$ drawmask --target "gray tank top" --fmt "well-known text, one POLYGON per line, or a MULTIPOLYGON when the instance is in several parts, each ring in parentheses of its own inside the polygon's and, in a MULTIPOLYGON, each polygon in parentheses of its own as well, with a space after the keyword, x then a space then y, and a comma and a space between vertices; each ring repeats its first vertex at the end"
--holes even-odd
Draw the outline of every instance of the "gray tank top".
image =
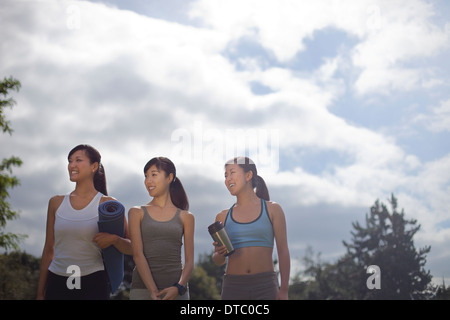
MULTIPOLYGON (((141 224, 141 232, 144 256, 146 257, 149 266, 154 280, 159 290, 169 287, 180 280, 182 269, 181 255, 182 239, 184 231, 180 215, 180 209, 177 210, 174 216, 171 220, 162 222, 153 219, 149 214, 146 207, 142 206, 144 214, 141 224)), ((132 282, 132 289, 144 289, 146 288, 139 275, 136 267, 133 271, 132 282)))

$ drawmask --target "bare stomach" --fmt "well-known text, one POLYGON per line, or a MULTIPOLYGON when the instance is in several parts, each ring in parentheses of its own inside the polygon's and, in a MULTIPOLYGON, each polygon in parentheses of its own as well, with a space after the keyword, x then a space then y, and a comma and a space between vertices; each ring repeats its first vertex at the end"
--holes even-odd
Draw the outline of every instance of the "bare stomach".
POLYGON ((226 272, 228 274, 240 275, 247 274, 253 274, 265 272, 270 271, 274 271, 274 267, 272 257, 273 249, 268 247, 245 247, 243 248, 236 249, 234 253, 228 257, 228 262, 226 272))

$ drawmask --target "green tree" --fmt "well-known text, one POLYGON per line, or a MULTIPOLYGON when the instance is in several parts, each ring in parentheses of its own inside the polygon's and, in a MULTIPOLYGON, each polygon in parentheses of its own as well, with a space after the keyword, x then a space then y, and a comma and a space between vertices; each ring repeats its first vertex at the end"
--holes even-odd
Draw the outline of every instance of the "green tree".
POLYGON ((438 286, 435 291, 434 299, 439 300, 450 300, 450 287, 446 287, 444 279, 442 285, 438 286))
MULTIPOLYGON (((3 159, 0 165, 0 248, 4 248, 7 250, 12 248, 18 250, 18 242, 26 236, 2 231, 6 226, 7 221, 18 217, 18 213, 12 209, 8 201, 9 195, 8 190, 20 184, 18 178, 12 175, 12 167, 18 167, 22 165, 21 159, 15 156, 12 156, 7 159, 3 159)), ((16 102, 13 98, 7 98, 10 90, 20 91, 21 83, 12 77, 9 78, 5 78, 0 84, 0 93, 3 97, 0 101, 0 127, 4 133, 7 132, 11 135, 13 130, 10 126, 10 122, 6 120, 4 109, 7 107, 13 107, 16 102)))
POLYGON ((0 93, 4 98, 6 100, 0 100, 0 126, 5 134, 6 131, 11 135, 13 131, 10 126, 10 122, 6 120, 4 112, 4 107, 8 107, 12 108, 17 102, 12 98, 6 99, 9 93, 8 90, 14 90, 19 91, 21 85, 20 81, 16 80, 11 75, 9 78, 5 78, 0 84, 0 93))
POLYGON ((431 284, 431 277, 430 272, 424 269, 426 262, 426 255, 430 250, 430 246, 417 250, 415 249, 413 238, 420 228, 416 220, 406 220, 403 211, 397 212, 397 200, 392 194, 389 200, 392 209, 390 213, 386 206, 377 200, 366 217, 366 227, 361 226, 358 222, 353 222, 352 240, 348 243, 344 241, 343 243, 347 250, 346 254, 334 263, 325 263, 320 260, 320 254, 315 257, 310 247, 309 247, 303 260, 306 269, 294 277, 290 287, 290 297, 294 299, 361 299, 430 299, 434 298, 445 299, 447 291, 444 284, 439 290, 431 284), (380 270, 380 289, 368 287, 367 283, 374 274, 368 272, 368 266, 378 266, 380 270))
POLYGON ((225 266, 217 267, 212 258, 212 252, 200 254, 197 262, 189 281, 191 299, 196 300, 215 300, 220 299, 220 292, 221 292, 223 276, 225 272, 225 266))
POLYGON ((322 262, 320 253, 315 255, 311 247, 308 247, 305 255, 303 259, 303 263, 305 267, 304 271, 300 272, 293 277, 289 290, 289 295, 290 299, 314 300, 330 300, 355 299, 350 288, 354 286, 354 272, 355 268, 354 264, 342 258, 335 263, 322 262))
POLYGON ((352 239, 351 243, 342 242, 347 249, 347 254, 337 263, 346 267, 346 271, 343 273, 348 280, 348 289, 352 291, 350 295, 357 299, 428 299, 428 288, 432 277, 429 271, 424 270, 426 262, 426 255, 432 247, 427 246, 418 250, 415 248, 413 238, 420 228, 416 220, 406 220, 403 211, 397 212, 397 200, 392 194, 389 200, 392 209, 390 213, 385 205, 377 200, 371 208, 370 214, 366 216, 366 226, 362 227, 358 222, 353 223, 352 239), (368 289, 366 283, 369 276, 366 269, 373 264, 380 268, 381 282, 381 289, 368 289), (356 280, 351 283, 350 279, 356 280))
POLYGON ((35 299, 39 275, 40 263, 40 259, 37 258, 24 252, 12 252, 0 255, 0 300, 28 300, 35 299))
POLYGON ((220 300, 220 295, 218 290, 217 290, 215 278, 208 275, 206 271, 200 266, 196 265, 193 271, 189 280, 189 286, 190 298, 193 300, 220 300))
POLYGON ((315 255, 311 246, 307 246, 305 256, 301 259, 305 268, 303 271, 299 272, 291 279, 289 289, 289 299, 294 300, 311 300, 326 299, 328 295, 324 292, 323 281, 323 271, 326 267, 326 264, 322 263, 319 253, 315 255))
POLYGON ((205 271, 207 275, 215 279, 215 285, 217 289, 218 292, 220 293, 222 289, 223 276, 225 273, 226 265, 220 266, 220 267, 215 264, 212 258, 213 253, 214 251, 209 252, 211 253, 204 253, 199 255, 198 261, 196 265, 200 267, 205 271))

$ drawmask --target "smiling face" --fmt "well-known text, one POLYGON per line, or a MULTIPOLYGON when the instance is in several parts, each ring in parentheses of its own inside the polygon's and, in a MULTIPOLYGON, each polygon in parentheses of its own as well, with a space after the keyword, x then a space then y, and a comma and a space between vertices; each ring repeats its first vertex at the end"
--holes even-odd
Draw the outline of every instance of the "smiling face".
POLYGON ((72 182, 79 182, 85 179, 92 179, 95 173, 98 168, 98 163, 96 162, 92 163, 84 150, 78 150, 71 155, 68 160, 69 161, 68 166, 69 177, 72 182))
POLYGON ((244 188, 251 187, 251 183, 252 173, 251 171, 245 173, 243 168, 237 164, 227 164, 225 168, 225 184, 231 195, 235 196, 239 194, 244 188))
POLYGON ((173 174, 166 175, 166 172, 157 168, 156 165, 152 165, 145 173, 145 178, 144 182, 145 186, 151 197, 155 197, 163 194, 169 192, 169 187, 173 177, 173 174))

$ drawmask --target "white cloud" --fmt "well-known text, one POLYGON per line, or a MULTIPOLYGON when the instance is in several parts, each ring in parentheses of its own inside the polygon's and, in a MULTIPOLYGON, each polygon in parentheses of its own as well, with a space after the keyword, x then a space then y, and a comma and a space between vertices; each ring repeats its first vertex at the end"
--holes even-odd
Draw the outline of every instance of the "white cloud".
POLYGON ((322 1, 318 3, 310 3, 286 0, 280 1, 238 1, 234 0, 225 2, 217 1, 198 1, 191 7, 190 16, 201 20, 207 25, 229 36, 230 40, 250 36, 255 37, 264 48, 273 52, 279 61, 285 61, 291 59, 300 51, 304 50, 305 46, 303 42, 305 38, 311 38, 316 30, 331 27, 341 28, 359 36, 363 35, 362 30, 367 29, 366 24, 368 2, 361 1, 349 3, 345 3, 337 1, 322 1))
POLYGON ((412 122, 423 124, 427 127, 426 128, 433 132, 441 132, 450 131, 450 99, 446 100, 440 102, 440 105, 432 108, 431 113, 427 114, 419 114, 415 116, 412 122))
POLYGON ((432 5, 418 0, 398 1, 337 1, 331 0, 312 3, 286 0, 280 1, 226 1, 197 1, 191 11, 191 16, 201 19, 207 25, 232 39, 237 39, 251 35, 255 39, 266 49, 273 52, 276 58, 281 62, 289 61, 299 52, 305 50, 304 40, 315 37, 313 32, 327 28, 342 30, 359 40, 359 44, 349 53, 353 65, 361 70, 354 84, 354 88, 358 94, 374 93, 410 90, 437 80, 429 77, 427 68, 405 66, 415 58, 433 56, 448 46, 450 33, 448 27, 441 29, 433 24, 430 19, 434 14, 432 5))
MULTIPOLYGON (((28 12, 38 24, 33 26, 33 32, 21 33, 22 40, 17 50, 28 51, 26 62, 11 54, 6 61, 15 66, 24 65, 33 66, 38 60, 47 68, 31 73, 24 72, 18 76, 51 100, 38 114, 31 99, 23 102, 37 115, 35 125, 46 128, 47 134, 51 134, 61 148, 67 143, 66 136, 74 140, 108 132, 114 135, 114 128, 124 123, 128 130, 127 134, 114 138, 122 141, 127 153, 149 147, 145 140, 160 136, 165 123, 168 134, 181 127, 193 130, 192 124, 199 120, 222 131, 248 125, 248 119, 255 118, 250 126, 267 130, 271 128, 280 130, 280 148, 316 148, 341 152, 351 161, 349 165, 335 168, 335 173, 327 177, 305 179, 313 184, 316 179, 325 184, 331 183, 337 188, 358 189, 377 175, 387 190, 401 183, 399 179, 393 178, 397 183, 388 183, 391 170, 406 170, 401 164, 412 157, 406 154, 389 138, 365 128, 355 126, 329 112, 329 108, 342 92, 343 84, 333 80, 339 59, 329 60, 313 75, 303 77, 285 68, 273 67, 263 70, 258 67, 241 71, 235 70, 234 65, 220 54, 228 42, 246 35, 257 26, 262 44, 266 47, 275 49, 280 60, 285 60, 304 48, 300 41, 318 29, 333 26, 344 29, 365 40, 362 47, 357 46, 360 56, 371 57, 368 43, 377 42, 378 37, 371 37, 370 28, 378 27, 374 18, 383 13, 363 2, 352 9, 353 14, 344 11, 348 6, 331 2, 326 5, 297 7, 292 2, 282 1, 279 15, 268 14, 275 12, 274 2, 266 2, 256 6, 242 7, 235 15, 232 1, 215 7, 210 1, 198 3, 193 11, 207 22, 213 24, 215 29, 205 30, 149 18, 130 12, 117 10, 99 4, 76 2, 80 15, 79 28, 71 29, 66 25, 73 13, 66 10, 73 2, 58 6, 45 5, 45 9, 28 12), (248 83, 256 80, 271 88, 274 93, 257 97, 250 92, 248 83), (298 47, 292 49, 282 42, 273 42, 271 32, 276 32, 298 47), (131 89, 122 78, 136 84, 140 81, 139 91, 133 96, 126 96, 131 89), (246 115, 246 121, 234 123, 223 119, 235 119, 239 115, 246 115), (94 110, 89 101, 91 94, 97 98, 94 110), (292 30, 297 34, 285 34, 280 30, 292 30), (270 113, 270 117, 260 118, 261 112, 270 113), (40 81, 41 76, 45 78, 45 87, 40 81), (304 19, 297 19, 298 12, 304 19), (127 99, 131 99, 131 105, 127 105, 127 99), (148 125, 149 131, 142 131, 148 125)), ((150 142, 151 147, 170 153, 172 146, 167 147, 168 138, 160 143, 150 142)), ((365 191, 370 194, 381 190, 381 185, 374 184, 365 191)), ((405 20, 417 11, 413 5, 410 13, 404 14, 400 19, 405 20)), ((115 155, 118 164, 126 162, 126 158, 115 155)), ((328 191, 317 198, 325 202, 328 191)), ((403 57, 407 51, 401 51, 396 59, 403 57)), ((43 135, 41 143, 35 145, 41 147, 45 142, 43 135)), ((360 63, 369 66, 371 59, 360 63)))
POLYGON ((429 70, 420 66, 414 67, 413 59, 431 57, 441 52, 448 44, 450 34, 447 29, 440 29, 432 23, 430 19, 433 15, 433 7, 421 1, 379 1, 379 8, 380 26, 372 32, 368 33, 365 40, 355 47, 352 58, 354 65, 361 68, 362 72, 355 84, 355 89, 361 94, 381 91, 387 94, 397 91, 410 90, 421 86, 421 81, 426 77, 429 70), (407 66, 412 63, 412 67, 407 66))

